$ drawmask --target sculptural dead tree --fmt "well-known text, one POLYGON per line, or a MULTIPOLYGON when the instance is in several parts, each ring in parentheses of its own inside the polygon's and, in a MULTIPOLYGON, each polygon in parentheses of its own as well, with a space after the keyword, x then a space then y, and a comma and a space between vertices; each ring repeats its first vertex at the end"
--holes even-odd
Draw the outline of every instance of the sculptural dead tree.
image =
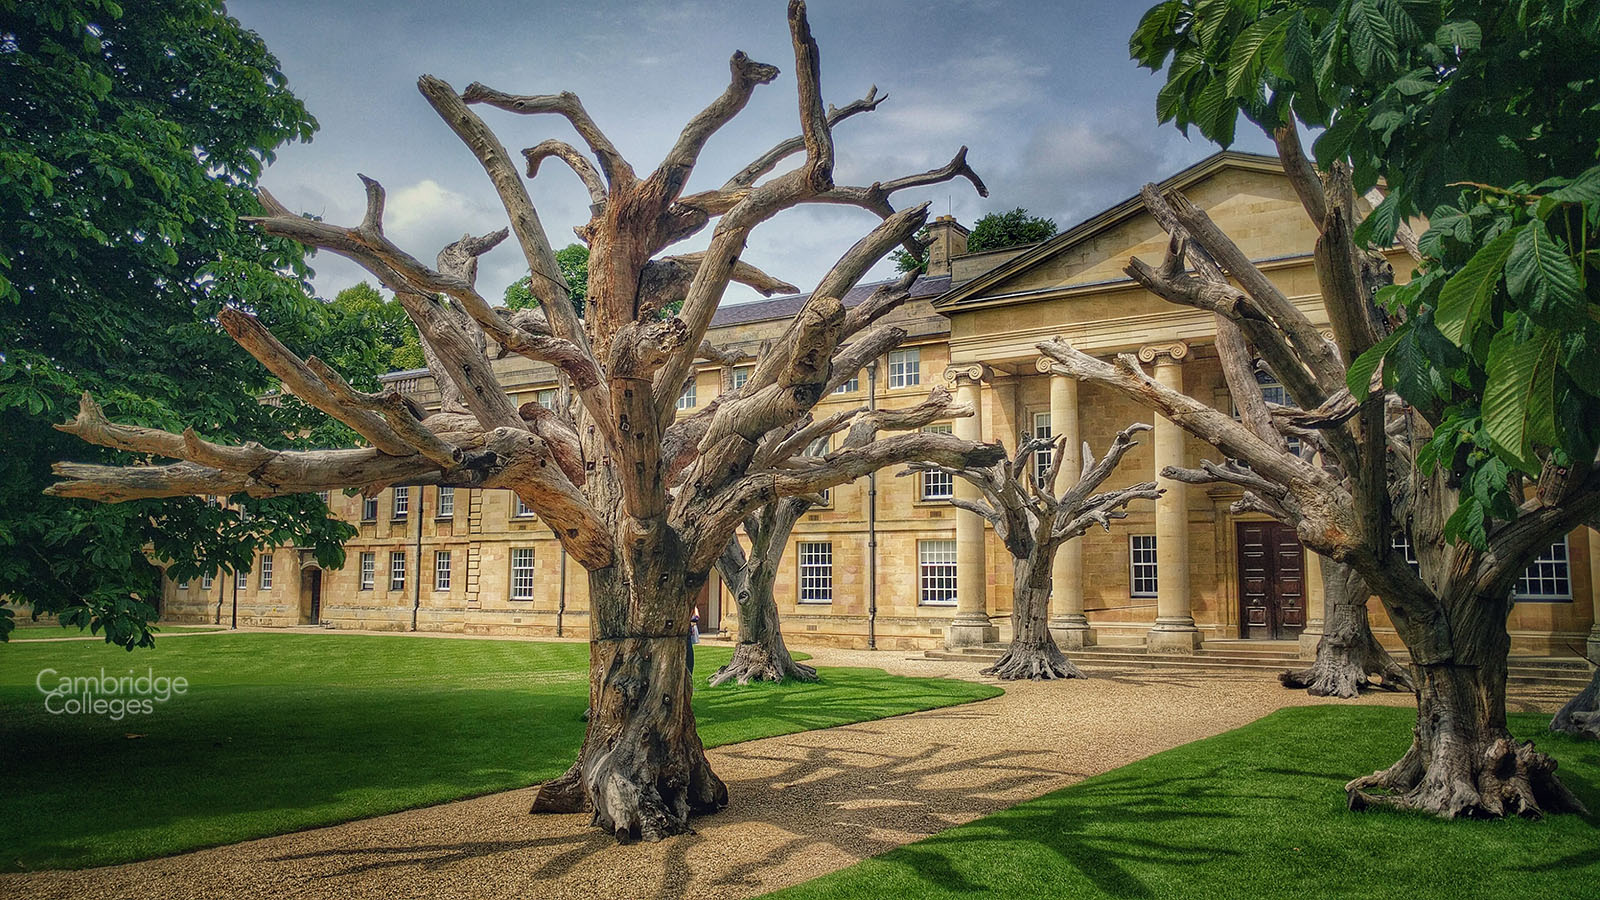
POLYGON ((1053 561, 1062 544, 1077 538, 1097 524, 1109 531, 1110 520, 1127 516, 1124 507, 1138 499, 1156 500, 1162 493, 1153 481, 1093 494, 1113 472, 1125 454, 1137 443, 1133 436, 1151 426, 1137 423, 1120 431, 1097 463, 1086 441, 1082 451, 1083 469, 1076 482, 1058 494, 1066 436, 1054 440, 1032 437, 1022 441, 1014 455, 991 465, 956 468, 927 463, 912 463, 902 474, 931 470, 948 471, 975 486, 983 496, 983 502, 952 498, 949 502, 988 521, 1013 559, 1013 638, 1005 654, 994 665, 981 671, 1008 680, 1086 677, 1059 649, 1048 628, 1053 561), (1053 451, 1044 477, 1036 477, 1033 462, 1035 454, 1051 447, 1053 451))
POLYGON ((1549 725, 1551 730, 1593 740, 1600 740, 1600 668, 1596 668, 1587 686, 1559 709, 1549 725))
POLYGON ((802 133, 763 154, 717 190, 683 194, 704 144, 779 70, 735 52, 727 89, 691 120, 656 169, 639 175, 571 93, 518 97, 474 83, 461 93, 431 75, 420 78, 419 91, 486 170, 510 219, 510 228, 445 247, 433 269, 396 246, 383 232, 384 190, 368 178, 366 215, 356 227, 341 227, 297 215, 263 192, 264 215, 250 220, 268 232, 354 259, 399 296, 422 335, 430 370, 446 396, 444 410, 428 415, 396 393, 361 394, 317 359, 301 360, 246 311, 226 310, 220 324, 298 396, 350 426, 371 444, 363 449, 298 452, 222 446, 198 436, 108 423, 87 397, 77 421, 62 427, 91 442, 180 462, 113 467, 60 463, 52 494, 108 501, 202 493, 269 495, 357 487, 370 494, 392 484, 512 489, 548 524, 571 557, 588 570, 591 608, 591 717, 580 757, 566 776, 542 787, 537 809, 592 807, 595 825, 618 835, 656 839, 688 830, 690 816, 726 805, 727 789, 709 767, 695 728, 685 650, 690 602, 740 521, 764 504, 837 486, 888 465, 923 459, 954 466, 985 464, 1005 451, 939 434, 898 434, 794 470, 758 456, 768 436, 807 416, 838 366, 858 365, 886 341, 879 319, 905 300, 905 291, 882 291, 847 311, 839 298, 892 247, 915 242, 927 205, 896 211, 890 199, 898 190, 965 177, 984 190, 962 153, 935 171, 860 187, 835 185, 832 126, 875 100, 826 111, 820 91, 818 51, 800 1, 788 6, 802 133), (836 262, 746 384, 679 421, 674 404, 702 351, 707 330, 730 280, 770 286, 777 282, 739 259, 751 230, 786 209, 809 203, 849 204, 875 212, 883 221, 836 262), (531 172, 551 157, 569 165, 590 191, 593 217, 577 230, 590 247, 588 290, 581 319, 569 298, 547 235, 512 156, 475 110, 485 105, 520 115, 559 115, 577 132, 588 151, 551 139, 524 153, 531 172), (486 342, 556 369, 576 399, 573 414, 513 403, 496 380, 486 342), (476 258, 510 235, 524 254, 538 311, 493 309, 474 286, 476 258), (707 250, 687 257, 659 258, 662 251, 716 222, 707 250), (785 160, 800 153, 798 167, 762 180, 785 160))
MULTIPOLYGON (((816 669, 793 660, 783 641, 774 589, 788 539, 802 514, 825 500, 820 494, 784 498, 747 516, 743 525, 751 546, 748 554, 737 538, 730 540, 716 564, 739 607, 737 641, 731 661, 709 677, 709 684, 717 685, 733 679, 742 685, 753 681, 816 681, 816 669)), ((948 390, 939 385, 920 405, 904 409, 849 408, 815 421, 796 423, 786 436, 776 432, 767 436, 772 448, 762 454, 785 468, 801 470, 823 464, 833 452, 848 452, 869 445, 883 432, 911 432, 937 421, 974 415, 971 405, 954 403, 948 390), (836 451, 823 450, 840 431, 845 434, 836 451)), ((839 368, 828 386, 828 391, 848 380, 854 373, 839 368)), ((903 329, 885 329, 894 336, 896 344, 905 337, 903 329)), ((915 277, 914 272, 903 280, 907 287, 915 277)))
POLYGON ((1196 469, 1164 469, 1163 476, 1199 483, 1235 485, 1246 492, 1235 508, 1261 511, 1293 526, 1303 544, 1358 573, 1379 596, 1411 656, 1419 713, 1413 745, 1393 767, 1347 784, 1351 808, 1386 805, 1452 816, 1530 816, 1583 808, 1555 774, 1555 760, 1512 737, 1506 727, 1505 692, 1509 596, 1516 579, 1541 548, 1600 509, 1600 469, 1590 464, 1570 471, 1548 464, 1540 478, 1521 488, 1516 519, 1490 524, 1485 550, 1449 541, 1443 527, 1459 501, 1449 466, 1425 472, 1415 457, 1438 423, 1438 410, 1409 407, 1377 389, 1358 402, 1345 385, 1349 364, 1386 334, 1386 324, 1371 302, 1374 289, 1390 276, 1382 257, 1352 243, 1355 203, 1347 170, 1337 166, 1323 180, 1301 155, 1292 129, 1276 134, 1287 174, 1319 231, 1313 257, 1334 338, 1328 340, 1207 216, 1178 194, 1163 198, 1147 187, 1145 201, 1165 202, 1177 225, 1160 268, 1133 259, 1126 271, 1139 283, 1168 301, 1215 313, 1233 324, 1301 408, 1269 411, 1275 432, 1309 442, 1300 453, 1290 453, 1276 438, 1148 377, 1130 355, 1108 362, 1086 356, 1059 339, 1039 345, 1061 372, 1113 388, 1158 412, 1216 448, 1228 459, 1196 469), (1408 536, 1420 564, 1415 571, 1391 539, 1396 528, 1408 536))

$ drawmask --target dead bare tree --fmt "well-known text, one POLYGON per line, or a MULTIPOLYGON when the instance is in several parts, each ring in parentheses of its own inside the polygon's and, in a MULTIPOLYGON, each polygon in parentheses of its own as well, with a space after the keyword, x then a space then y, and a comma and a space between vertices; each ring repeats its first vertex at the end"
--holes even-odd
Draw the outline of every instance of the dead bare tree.
POLYGON ((104 501, 243 492, 258 496, 358 487, 369 494, 392 484, 512 489, 550 526, 566 551, 590 572, 592 713, 579 759, 565 776, 542 787, 535 809, 593 809, 595 825, 618 835, 656 839, 688 830, 689 816, 725 807, 728 791, 707 764, 691 708, 686 646, 690 602, 740 521, 764 505, 845 483, 885 466, 923 459, 953 466, 981 465, 1004 456, 1003 449, 936 434, 901 434, 841 452, 799 470, 759 456, 769 434, 786 431, 818 402, 835 366, 859 365, 887 341, 878 320, 906 299, 906 290, 885 289, 847 311, 839 298, 892 247, 915 243, 927 205, 896 212, 889 198, 903 189, 964 177, 984 191, 962 152, 940 169, 861 187, 834 185, 833 124, 876 105, 874 95, 842 109, 824 110, 818 52, 801 2, 791 2, 788 15, 796 68, 801 134, 770 149, 717 190, 682 194, 704 145, 779 70, 735 52, 727 89, 689 122, 656 170, 638 175, 572 93, 519 97, 473 83, 463 93, 431 75, 419 79, 420 92, 484 167, 509 217, 511 228, 445 247, 433 269, 399 248, 383 233, 384 189, 367 178, 367 213, 356 227, 341 227, 296 215, 263 191, 265 215, 250 220, 268 232, 352 258, 398 295, 418 327, 446 408, 428 416, 396 393, 362 394, 317 359, 301 360, 247 312, 226 310, 220 324, 295 394, 355 429, 371 446, 362 449, 297 452, 213 444, 198 436, 108 423, 87 397, 77 421, 63 427, 88 441, 180 462, 116 467, 59 463, 52 494, 104 501), (751 230, 784 210, 808 203, 848 204, 867 209, 884 220, 836 262, 745 385, 679 421, 674 407, 728 283, 781 284, 739 260, 751 230), (577 132, 589 152, 552 139, 524 152, 530 171, 550 157, 570 166, 590 191, 593 217, 578 229, 591 251, 583 318, 574 308, 525 182, 503 144, 474 109, 485 105, 520 115, 559 115, 577 132), (494 376, 485 343, 555 367, 576 398, 574 415, 513 403, 494 376), (529 265, 537 312, 495 310, 474 287, 476 258, 512 234, 529 265), (703 230, 716 219, 708 249, 688 257, 657 259, 662 250, 703 230), (797 168, 762 180, 787 158, 804 153, 797 168))
MULTIPOLYGON (((737 538, 730 540, 718 561, 718 569, 739 605, 738 639, 732 660, 709 677, 710 684, 717 685, 733 679, 742 685, 753 681, 816 681, 815 668, 792 660, 782 636, 774 588, 788 538, 802 514, 824 500, 817 494, 784 498, 747 516, 743 527, 752 545, 748 555, 737 538)), ((776 431, 766 438, 772 447, 762 453, 787 468, 804 469, 826 464, 829 454, 812 450, 842 431, 846 433, 836 452, 848 452, 871 444, 881 432, 909 432, 940 420, 974 415, 971 405, 954 403, 947 388, 935 387, 924 402, 912 408, 869 410, 863 407, 845 409, 819 420, 796 423, 786 435, 776 431)), ((848 380, 855 372, 836 368, 828 390, 848 380)), ((896 343, 905 336, 898 328, 896 343)))
MULTIPOLYGON (((1592 675, 1590 683, 1560 709, 1552 719, 1549 727, 1552 731, 1561 732, 1577 737, 1600 740, 1600 667, 1592 675)), ((1591 658, 1591 663, 1597 662, 1591 658)))
POLYGON ((1013 637, 1007 651, 996 664, 981 671, 1007 680, 1074 678, 1086 677, 1058 648, 1048 628, 1053 561, 1059 548, 1097 524, 1109 531, 1110 520, 1126 517, 1125 507, 1136 499, 1156 500, 1162 492, 1151 481, 1101 493, 1092 493, 1110 476, 1126 453, 1137 444, 1133 436, 1151 426, 1134 423, 1120 432, 1097 463, 1086 441, 1082 449, 1083 469, 1077 481, 1062 491, 1059 479, 1067 439, 1027 438, 1012 457, 987 466, 951 467, 928 463, 912 463, 901 475, 922 471, 946 471, 965 479, 980 491, 985 501, 950 499, 951 504, 980 516, 990 523, 1013 559, 1013 637), (1036 452, 1054 448, 1044 477, 1035 476, 1033 461, 1036 452))
MULTIPOLYGON (((1146 202, 1170 207, 1169 248, 1160 268, 1133 259, 1126 270, 1137 282, 1168 301, 1216 313, 1229 322, 1279 379, 1300 409, 1269 411, 1274 433, 1305 441, 1301 453, 1290 453, 1277 437, 1156 382, 1128 354, 1108 363, 1080 353, 1059 338, 1039 345, 1062 372, 1113 388, 1156 411, 1218 449, 1228 460, 1194 469, 1166 469, 1162 475, 1191 482, 1232 484, 1246 491, 1235 509, 1261 511, 1293 526, 1303 544, 1358 573, 1381 599, 1410 653, 1420 709, 1413 745, 1393 767, 1347 784, 1351 808, 1385 804, 1448 816, 1531 816, 1583 808, 1555 775, 1555 760, 1512 738, 1505 722, 1508 599, 1516 578, 1544 545, 1592 516, 1600 504, 1600 470, 1592 465, 1569 471, 1549 464, 1537 482, 1524 486, 1516 519, 1490 525, 1485 550, 1448 541, 1443 527, 1458 503, 1454 472, 1447 465, 1425 472, 1415 458, 1438 422, 1438 410, 1409 407, 1375 389, 1359 403, 1345 386, 1349 364, 1384 336, 1387 325, 1371 302, 1375 287, 1391 277, 1382 257, 1352 242, 1355 207, 1348 171, 1337 166, 1323 179, 1305 159, 1292 128, 1276 133, 1286 172, 1319 231, 1314 260, 1334 339, 1327 339, 1207 216, 1178 194, 1163 198, 1147 187, 1146 202), (1420 564, 1415 571, 1391 539, 1396 528, 1408 535, 1420 564)), ((1231 369, 1239 360, 1219 333, 1219 353, 1231 369)), ((1255 393, 1230 377, 1236 400, 1255 393)))

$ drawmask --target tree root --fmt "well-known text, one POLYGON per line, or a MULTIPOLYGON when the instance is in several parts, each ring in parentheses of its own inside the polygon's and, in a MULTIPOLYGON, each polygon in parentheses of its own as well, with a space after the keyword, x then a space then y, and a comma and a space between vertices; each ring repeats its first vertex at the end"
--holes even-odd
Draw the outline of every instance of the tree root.
POLYGON ((1495 739, 1477 756, 1459 747, 1440 747, 1429 765, 1415 741, 1404 757, 1388 769, 1350 781, 1346 786, 1348 808, 1357 811, 1380 807, 1426 812, 1445 818, 1501 818, 1515 815, 1536 820, 1546 814, 1575 812, 1586 815, 1587 809, 1555 775, 1557 761, 1534 748, 1532 742, 1519 743, 1507 736, 1495 739))
POLYGON ((716 686, 731 680, 742 686, 754 681, 781 682, 788 680, 810 683, 818 681, 817 670, 813 667, 794 661, 786 651, 776 652, 761 643, 740 643, 736 648, 732 659, 708 678, 710 686, 716 686))
POLYGON ((1414 690, 1414 684, 1409 674, 1384 651, 1374 645, 1376 653, 1345 648, 1330 647, 1325 639, 1319 645, 1317 658, 1310 668, 1298 670, 1288 670, 1280 673, 1279 680, 1285 687, 1297 689, 1304 688, 1309 695, 1354 699, 1364 690, 1377 689, 1388 691, 1414 690))
POLYGON ((1044 680, 1082 678, 1088 677, 1070 661, 1058 648, 1052 645, 1018 647, 1013 645, 1002 658, 992 666, 981 670, 981 674, 992 675, 1004 680, 1044 680))
POLYGON ((1562 732, 1577 737, 1600 741, 1600 669, 1597 669, 1588 685, 1556 713, 1549 726, 1552 731, 1562 732))
POLYGON ((579 764, 575 763, 567 772, 556 778, 539 785, 530 814, 559 813, 577 813, 591 811, 591 805, 583 784, 579 764))

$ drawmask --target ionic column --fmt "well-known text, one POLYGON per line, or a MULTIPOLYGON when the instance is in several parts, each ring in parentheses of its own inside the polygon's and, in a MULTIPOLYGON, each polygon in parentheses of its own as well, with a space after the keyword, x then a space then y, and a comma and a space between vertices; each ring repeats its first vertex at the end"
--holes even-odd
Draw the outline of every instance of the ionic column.
MULTIPOLYGON (((1162 653, 1191 654, 1201 645, 1201 636, 1195 625, 1191 607, 1188 546, 1189 530, 1186 484, 1159 476, 1167 466, 1184 466, 1184 431, 1168 419, 1158 416, 1154 428, 1154 455, 1158 486, 1165 490, 1156 503, 1156 529, 1158 577, 1156 621, 1147 638, 1148 651, 1162 653)), ((1180 341, 1145 346, 1137 353, 1141 362, 1154 363, 1154 377, 1161 384, 1179 392, 1184 391, 1181 363, 1188 355, 1188 346, 1180 341)))
POLYGON ((1321 555, 1305 547, 1302 552, 1304 556, 1304 591, 1307 618, 1305 627, 1298 638, 1299 656, 1304 659, 1315 659, 1318 645, 1324 633, 1325 599, 1321 555))
MULTIPOLYGON (((987 578, 985 556, 985 522, 979 515, 958 508, 955 513, 957 564, 957 608, 946 637, 946 648, 977 646, 998 640, 998 630, 987 615, 987 578)), ((956 402, 971 405, 975 415, 955 419, 951 430, 956 437, 975 442, 982 441, 982 400, 981 383, 987 370, 980 364, 949 367, 945 373, 945 383, 953 387, 956 402)), ((981 503, 983 498, 979 490, 957 476, 954 480, 954 497, 981 503)))
MULTIPOLYGON (((1050 630, 1057 643, 1068 649, 1080 649, 1095 643, 1095 637, 1084 612, 1082 564, 1082 538, 1069 541, 1059 549, 1052 563, 1052 582, 1050 630)), ((1075 378, 1055 373, 1050 359, 1041 357, 1036 364, 1037 370, 1050 375, 1050 408, 1052 436, 1058 439, 1066 437, 1062 449, 1063 456, 1052 491, 1058 496, 1076 484, 1081 474, 1082 462, 1082 438, 1079 424, 1078 401, 1079 383, 1075 378)))
POLYGON ((1591 584, 1591 629, 1588 637, 1586 650, 1589 660, 1600 660, 1600 533, 1590 527, 1588 543, 1591 584))

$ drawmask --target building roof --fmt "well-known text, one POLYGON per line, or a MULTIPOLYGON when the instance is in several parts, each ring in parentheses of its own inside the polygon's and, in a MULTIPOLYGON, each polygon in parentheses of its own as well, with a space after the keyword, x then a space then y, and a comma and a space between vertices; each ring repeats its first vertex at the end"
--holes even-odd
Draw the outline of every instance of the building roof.
MULTIPOLYGON (((754 322, 793 318, 799 312, 810 297, 810 293, 798 293, 759 301, 723 306, 718 309, 711 324, 713 328, 754 322)), ((938 295, 950 289, 952 279, 948 276, 921 276, 912 284, 909 299, 914 299, 938 295)), ((894 283, 898 278, 868 283, 858 284, 841 299, 846 310, 864 302, 878 287, 894 283)))
MULTIPOLYGON (((935 309, 948 310, 968 300, 982 299, 985 291, 1010 277, 1144 212, 1143 199, 1136 194, 1127 200, 1100 212, 980 275, 965 282, 932 301, 935 309)), ((1215 153, 1157 183, 1158 190, 1165 192, 1186 189, 1226 168, 1235 168, 1282 173, 1282 163, 1276 156, 1226 150, 1215 153)))

